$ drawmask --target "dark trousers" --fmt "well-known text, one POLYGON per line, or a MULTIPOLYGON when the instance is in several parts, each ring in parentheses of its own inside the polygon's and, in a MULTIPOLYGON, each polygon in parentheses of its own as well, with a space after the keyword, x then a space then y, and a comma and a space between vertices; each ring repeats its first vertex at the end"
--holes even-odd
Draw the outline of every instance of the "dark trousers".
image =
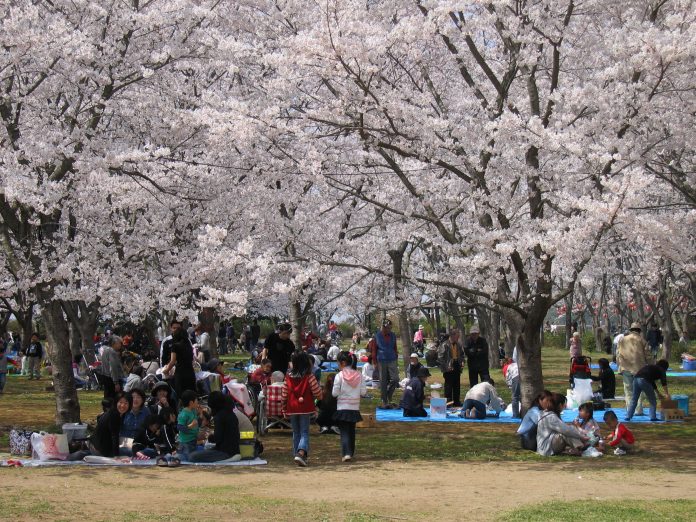
POLYGON ((489 371, 487 366, 484 367, 470 364, 468 370, 469 375, 470 387, 472 387, 479 383, 479 379, 482 381, 489 378, 489 371))
POLYGON ((202 450, 196 451, 190 454, 189 458, 190 462, 208 463, 217 462, 224 460, 229 459, 231 456, 224 452, 218 450, 212 449, 202 450))
POLYGON ((113 379, 109 376, 97 374, 97 378, 99 383, 103 388, 103 395, 105 399, 114 399, 116 395, 115 386, 113 379))
POLYGON ((476 419, 486 419, 486 406, 482 402, 470 399, 465 400, 462 409, 462 413, 473 408, 476 410, 476 419))
POLYGON ((342 456, 354 456, 355 452, 356 426, 356 422, 338 421, 338 426, 340 430, 340 437, 342 456))
POLYGON ((411 409, 404 409, 403 412, 403 416, 406 417, 428 417, 427 413, 424 408, 421 406, 420 407, 411 409))
POLYGON ((448 402, 453 401, 456 405, 460 405, 460 368, 458 362, 452 371, 443 373, 445 395, 448 402))

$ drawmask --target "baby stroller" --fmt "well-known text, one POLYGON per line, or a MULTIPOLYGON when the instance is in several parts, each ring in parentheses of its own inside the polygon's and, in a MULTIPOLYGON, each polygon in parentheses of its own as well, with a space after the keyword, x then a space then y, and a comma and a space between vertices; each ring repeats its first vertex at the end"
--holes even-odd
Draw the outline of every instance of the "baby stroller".
POLYGON ((569 380, 571 389, 575 387, 575 378, 582 379, 591 379, 591 358, 584 356, 578 356, 570 358, 570 363, 569 380))
POLYGON ((292 429, 288 418, 283 416, 281 410, 281 404, 282 386, 277 386, 271 385, 269 386, 263 386, 258 398, 257 409, 257 427, 258 433, 262 435, 268 432, 268 428, 281 427, 292 429))

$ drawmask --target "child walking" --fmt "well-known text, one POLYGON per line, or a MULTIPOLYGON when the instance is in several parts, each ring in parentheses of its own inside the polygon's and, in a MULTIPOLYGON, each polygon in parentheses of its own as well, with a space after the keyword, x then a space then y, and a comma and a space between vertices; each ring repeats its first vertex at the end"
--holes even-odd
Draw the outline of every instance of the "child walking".
POLYGON ((292 369, 288 371, 282 391, 281 404, 282 413, 290 417, 293 434, 293 448, 294 460, 299 466, 304 467, 308 465, 309 446, 309 429, 311 417, 315 412, 314 400, 323 398, 322 391, 315 377, 311 372, 311 363, 307 352, 295 351, 291 358, 292 369))
POLYGON ((340 372, 336 375, 333 386, 332 395, 337 398, 337 410, 334 418, 339 426, 341 443, 342 461, 349 462, 353 459, 355 452, 356 423, 362 420, 360 413, 360 397, 367 394, 366 384, 361 373, 356 370, 357 361, 355 356, 343 350, 337 358, 340 372))

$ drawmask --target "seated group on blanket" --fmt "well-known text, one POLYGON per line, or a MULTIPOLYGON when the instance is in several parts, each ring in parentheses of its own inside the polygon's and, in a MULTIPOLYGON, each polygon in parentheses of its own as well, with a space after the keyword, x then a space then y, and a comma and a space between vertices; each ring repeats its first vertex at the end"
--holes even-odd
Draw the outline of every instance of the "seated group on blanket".
POLYGON ((107 457, 132 457, 139 460, 155 459, 168 461, 211 462, 233 462, 241 460, 240 449, 240 429, 250 432, 254 428, 244 414, 237 411, 233 398, 218 391, 211 392, 208 398, 208 408, 203 408, 198 401, 198 396, 193 390, 185 390, 181 395, 181 409, 177 411, 177 404, 173 397, 173 392, 167 383, 161 381, 154 388, 148 400, 141 389, 119 394, 113 400, 105 399, 102 404, 104 412, 97 419, 96 430, 87 443, 88 449, 71 454, 70 460, 81 460, 88 455, 107 457))
POLYGON ((571 424, 564 423, 561 419, 561 414, 566 404, 566 397, 560 394, 544 390, 536 399, 524 417, 517 432, 523 449, 535 451, 544 457, 563 454, 580 455, 598 456, 611 448, 615 455, 623 455, 634 450, 635 439, 632 432, 623 424, 619 422, 615 413, 609 410, 604 413, 603 419, 610 431, 606 438, 602 437, 598 423, 594 418, 594 409, 591 402, 580 405, 578 418, 571 424))

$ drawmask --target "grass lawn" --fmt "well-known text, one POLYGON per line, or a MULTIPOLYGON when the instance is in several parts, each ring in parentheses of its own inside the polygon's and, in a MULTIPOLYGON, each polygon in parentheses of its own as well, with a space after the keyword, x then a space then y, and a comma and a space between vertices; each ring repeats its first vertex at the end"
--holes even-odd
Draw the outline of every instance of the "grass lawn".
MULTIPOLYGON (((696 474, 696 453, 690 449, 696 437, 696 423, 689 419, 681 423, 640 424, 631 426, 638 440, 639 453, 621 458, 610 455, 601 459, 547 458, 519 449, 514 424, 378 423, 376 427, 359 429, 357 442, 358 462, 352 474, 336 471, 340 455, 338 435, 320 435, 312 427, 311 444, 312 467, 300 471, 290 462, 291 432, 277 429, 263 437, 268 467, 223 475, 229 486, 215 485, 221 480, 207 471, 195 470, 196 480, 188 469, 180 467, 181 481, 168 485, 180 500, 177 509, 160 509, 146 514, 131 503, 118 506, 115 512, 91 515, 94 520, 196 520, 203 510, 220 518, 250 519, 262 512, 268 517, 286 520, 348 520, 352 521, 429 519, 433 507, 405 511, 399 506, 409 499, 396 500, 396 512, 383 504, 351 504, 345 508, 333 493, 321 494, 322 489, 347 479, 350 496, 380 484, 382 475, 405 489, 403 495, 427 495, 433 499, 458 498, 466 482, 449 482, 441 470, 452 469, 453 477, 462 470, 451 466, 465 465, 463 470, 481 467, 504 495, 515 495, 507 489, 507 476, 536 477, 527 487, 534 488, 545 479, 553 485, 557 479, 560 494, 542 495, 533 502, 521 496, 523 506, 513 509, 488 498, 490 509, 482 516, 467 512, 458 500, 443 504, 443 513, 466 513, 454 519, 543 520, 547 521, 588 519, 607 520, 693 520, 696 493, 682 495, 686 500, 675 500, 668 488, 637 503, 625 491, 609 501, 606 495, 594 500, 563 502, 575 498, 574 482, 560 483, 582 477, 604 477, 611 485, 619 481, 627 488, 635 481, 649 482, 654 474, 668 473, 688 481, 696 474), (318 489, 313 498, 293 498, 288 492, 274 489, 281 475, 303 478, 302 471, 313 473, 318 489), (416 485, 410 483, 413 470, 427 469, 427 478, 416 485), (258 489, 236 489, 240 481, 258 480, 258 489), (432 491, 427 488, 428 481, 445 480, 432 491)), ((0 453, 8 450, 8 431, 12 426, 54 430, 54 395, 46 389, 51 379, 35 381, 9 376, 4 396, 0 396, 0 453)), ((3 510, 1 516, 18 520, 71 520, 72 503, 60 503, 60 484, 56 484, 55 499, 44 500, 43 495, 24 497, 0 494, 3 510)), ((75 474, 82 482, 70 485, 77 490, 84 487, 108 490, 136 476, 145 484, 160 470, 96 470, 90 468, 75 474)), ((569 361, 565 350, 548 347, 543 350, 544 375, 550 390, 566 393, 569 361)), ((83 420, 93 422, 101 407, 101 392, 79 392, 83 420)), ((60 482, 66 471, 54 469, 16 470, 12 476, 24 483, 36 475, 60 482)), ((696 396, 696 378, 669 379, 670 392, 696 396)), ((499 369, 490 371, 503 398, 509 402, 510 394, 499 369)), ((378 403, 379 390, 369 390, 373 398, 362 401, 362 412, 372 412, 378 403)), ((433 368, 431 382, 444 382, 439 371, 433 368)), ((462 376, 462 389, 465 394, 468 382, 466 370, 462 376)), ((242 359, 240 355, 223 357, 228 362, 242 359)), ((165 470, 159 477, 179 477, 165 470)), ((622 393, 620 377, 617 392, 622 393)), ((601 355, 591 354, 595 362, 601 355)))

